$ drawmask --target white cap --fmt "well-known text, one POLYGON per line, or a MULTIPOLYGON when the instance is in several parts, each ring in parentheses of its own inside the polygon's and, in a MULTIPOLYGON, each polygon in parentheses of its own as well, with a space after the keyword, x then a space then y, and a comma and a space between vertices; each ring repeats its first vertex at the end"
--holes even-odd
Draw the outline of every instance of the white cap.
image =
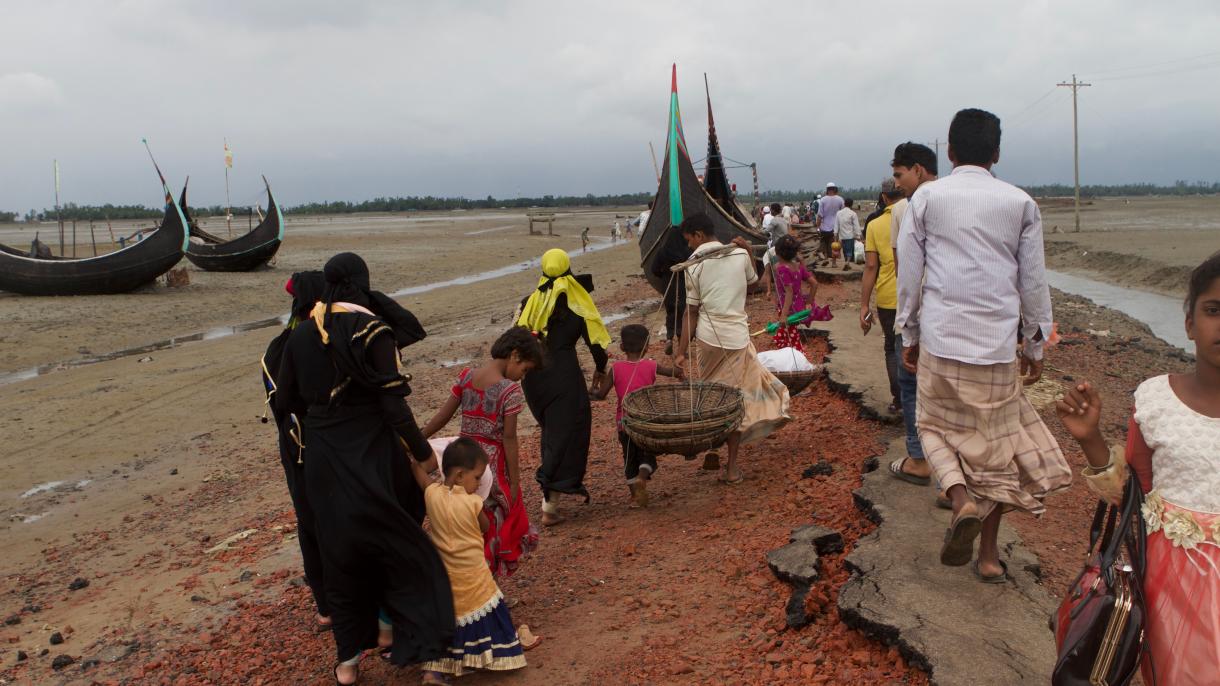
POLYGON ((827 183, 826 186, 827 189, 833 188, 837 189, 838 187, 836 183, 832 181, 827 183))
POLYGON ((770 214, 771 210, 769 206, 764 206, 763 211, 764 214, 770 214))

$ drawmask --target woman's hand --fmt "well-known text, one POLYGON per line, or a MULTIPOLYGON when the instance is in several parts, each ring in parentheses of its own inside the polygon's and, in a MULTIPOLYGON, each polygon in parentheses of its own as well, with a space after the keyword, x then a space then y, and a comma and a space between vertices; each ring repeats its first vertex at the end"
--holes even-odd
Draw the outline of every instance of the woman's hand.
POLYGON ((592 389, 597 389, 601 387, 605 380, 605 372, 602 371, 598 371, 593 374, 591 385, 592 389))
POLYGON ((1082 443, 1100 438, 1100 418, 1102 402, 1099 395, 1089 382, 1083 382, 1068 390, 1064 397, 1056 401, 1056 410, 1063 425, 1076 440, 1082 443))

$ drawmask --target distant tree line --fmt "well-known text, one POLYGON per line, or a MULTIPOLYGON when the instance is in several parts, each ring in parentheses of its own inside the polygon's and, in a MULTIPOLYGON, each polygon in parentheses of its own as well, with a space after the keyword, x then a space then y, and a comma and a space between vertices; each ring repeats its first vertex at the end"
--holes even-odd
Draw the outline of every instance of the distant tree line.
MULTIPOLYGON (((530 197, 498 199, 490 195, 483 199, 429 196, 382 197, 359 202, 341 201, 315 202, 283 208, 286 214, 342 214, 368 212, 386 213, 412 211, 549 207, 567 207, 645 205, 654 195, 648 192, 626 194, 530 197)), ((1144 183, 1109 185, 1086 185, 1081 188, 1082 196, 1098 197, 1149 196, 1182 196, 1220 193, 1220 182, 1180 181, 1169 186, 1144 183)), ((162 217, 163 209, 136 205, 79 205, 68 203, 60 209, 60 216, 67 221, 95 221, 154 218, 162 217)), ((761 202, 807 201, 822 191, 794 190, 768 190, 760 193, 761 202)), ((1044 184, 1020 186, 1034 197, 1072 196, 1074 187, 1064 184, 1044 184)), ((879 187, 841 188, 842 195, 864 199, 875 198, 879 192, 879 187)), ((31 210, 24 215, 25 221, 53 221, 56 217, 55 209, 31 210)), ((198 216, 224 216, 224 208, 218 205, 207 207, 192 207, 191 212, 198 216)), ((0 222, 13 222, 19 214, 13 212, 0 212, 0 222)), ((749 191, 739 194, 740 199, 748 205, 753 201, 749 191)), ((250 208, 231 208, 234 215, 250 214, 250 208)))

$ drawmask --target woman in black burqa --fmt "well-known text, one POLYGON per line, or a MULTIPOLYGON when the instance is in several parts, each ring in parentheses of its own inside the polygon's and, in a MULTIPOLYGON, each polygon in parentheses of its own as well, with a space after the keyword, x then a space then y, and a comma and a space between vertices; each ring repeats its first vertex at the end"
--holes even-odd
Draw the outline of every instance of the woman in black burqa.
POLYGON ((541 465, 535 475, 543 491, 542 524, 549 526, 563 521, 558 506, 559 494, 575 494, 590 499, 583 482, 587 466, 592 421, 589 393, 576 351, 576 344, 583 340, 588 347, 596 368, 592 385, 599 386, 608 361, 606 347, 611 340, 589 294, 593 286, 591 277, 571 275, 569 257, 561 249, 551 249, 544 254, 541 263, 543 274, 535 291, 523 301, 519 323, 542 337, 547 355, 545 366, 526 373, 522 383, 527 403, 541 430, 541 465))
POLYGON ((305 579, 311 590, 317 610, 316 622, 320 628, 329 628, 331 624, 330 613, 324 589, 324 574, 313 513, 305 487, 305 458, 300 417, 280 412, 276 405, 276 378, 288 340, 295 328, 303 322, 308 322, 310 313, 316 303, 323 299, 326 281, 321 270, 293 273, 285 288, 293 298, 289 320, 282 332, 271 341, 261 361, 262 376, 268 402, 278 430, 280 458, 297 521, 298 542, 301 549, 305 579))
POLYGON ((409 379, 398 370, 397 349, 427 335, 414 316, 385 295, 370 289, 367 265, 354 253, 341 253, 325 264, 325 298, 289 337, 277 378, 277 412, 302 416, 307 494, 314 516, 339 663, 334 670, 339 684, 354 684, 361 651, 377 646, 379 607, 393 624, 392 662, 398 666, 444 657, 454 629, 454 612, 448 579, 441 559, 419 524, 424 515, 423 497, 405 460, 414 458, 434 470, 436 459, 405 401, 409 379))

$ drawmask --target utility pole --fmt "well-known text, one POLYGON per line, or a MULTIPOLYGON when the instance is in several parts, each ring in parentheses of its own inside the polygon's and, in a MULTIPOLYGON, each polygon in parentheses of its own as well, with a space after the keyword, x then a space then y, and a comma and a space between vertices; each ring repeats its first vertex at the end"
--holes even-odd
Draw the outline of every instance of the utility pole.
POLYGON ((1070 83, 1065 82, 1057 83, 1058 87, 1070 87, 1072 90, 1073 112, 1074 171, 1074 180, 1075 190, 1074 197, 1075 219, 1075 231, 1080 232, 1080 187, 1078 133, 1078 118, 1077 95, 1079 88, 1091 86, 1092 84, 1084 83, 1078 81, 1074 73, 1070 83))

